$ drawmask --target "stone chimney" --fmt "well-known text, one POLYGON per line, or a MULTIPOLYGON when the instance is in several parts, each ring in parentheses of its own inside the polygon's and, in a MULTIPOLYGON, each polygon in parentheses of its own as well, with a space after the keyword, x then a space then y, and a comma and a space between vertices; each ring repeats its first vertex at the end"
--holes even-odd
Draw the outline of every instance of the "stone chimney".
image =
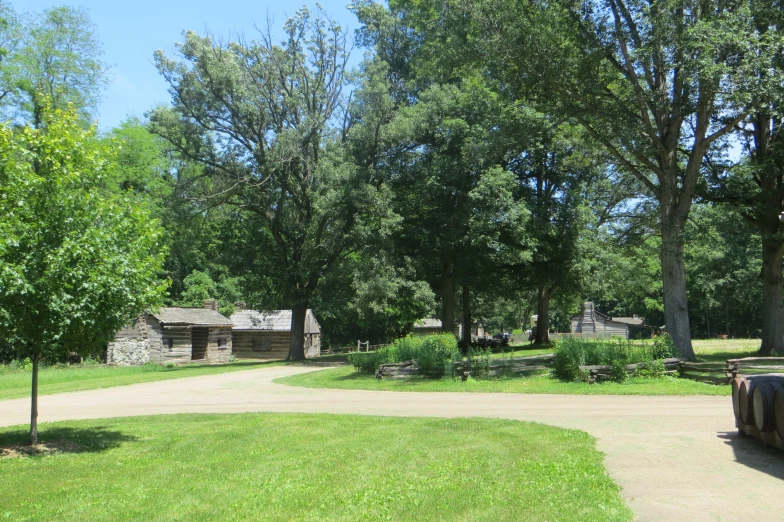
POLYGON ((246 303, 243 301, 239 301, 234 303, 235 309, 238 311, 242 311, 246 309, 246 303))
POLYGON ((219 307, 219 302, 215 299, 207 299, 203 301, 203 308, 218 311, 219 307))

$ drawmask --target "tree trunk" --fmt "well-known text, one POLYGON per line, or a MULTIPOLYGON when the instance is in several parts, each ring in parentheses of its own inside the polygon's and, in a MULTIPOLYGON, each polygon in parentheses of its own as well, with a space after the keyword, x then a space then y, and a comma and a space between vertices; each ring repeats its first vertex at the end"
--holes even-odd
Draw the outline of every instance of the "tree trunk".
POLYGON ((304 342, 305 332, 305 321, 307 313, 307 304, 298 304, 292 308, 290 347, 288 356, 286 360, 296 361, 301 360, 305 360, 304 342))
POLYGON ((37 424, 38 412, 38 385, 39 363, 39 356, 35 355, 32 359, 33 368, 32 373, 31 407, 30 436, 30 444, 38 444, 38 428, 37 424))
POLYGON ((543 344, 549 342, 549 306, 552 295, 552 289, 545 286, 540 286, 538 292, 537 314, 538 314, 535 340, 535 344, 543 344))
POLYGON ((730 292, 728 287, 727 290, 727 294, 725 298, 725 331, 728 338, 731 338, 730 329, 729 310, 729 306, 730 292))
POLYGON ((762 337, 760 355, 770 355, 775 352, 784 353, 784 296, 782 290, 782 260, 784 256, 784 242, 773 238, 763 239, 763 263, 762 268, 763 290, 762 337))
POLYGON ((707 338, 712 338, 711 333, 710 316, 710 312, 706 310, 706 324, 707 338))
POLYGON ((442 265, 441 288, 442 309, 441 313, 442 329, 442 333, 454 333, 454 319, 456 308, 456 290, 452 270, 451 263, 445 261, 442 265))
POLYGON ((684 241, 681 232, 681 226, 672 226, 664 217, 661 221, 662 236, 661 253, 665 324, 667 332, 672 338, 681 355, 689 360, 694 360, 695 356, 692 347, 688 312, 685 269, 684 264, 684 241))
POLYGON ((463 352, 467 354, 470 348, 471 336, 471 320, 470 297, 469 285, 463 281, 462 290, 462 322, 463 326, 462 333, 462 346, 463 352))

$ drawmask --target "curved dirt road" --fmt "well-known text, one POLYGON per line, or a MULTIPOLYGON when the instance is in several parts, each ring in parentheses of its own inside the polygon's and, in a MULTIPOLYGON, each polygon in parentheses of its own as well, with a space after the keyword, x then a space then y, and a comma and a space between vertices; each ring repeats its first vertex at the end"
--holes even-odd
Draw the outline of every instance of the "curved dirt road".
MULTIPOLYGON (((450 417, 491 417, 532 421, 583 430, 596 437, 611 476, 622 488, 623 497, 642 521, 784 520, 781 499, 784 492, 784 452, 763 447, 758 441, 737 436, 729 397, 660 397, 388 392, 296 388, 272 383, 278 377, 312 371, 313 367, 284 366, 46 396, 40 397, 40 422, 64 420, 175 413, 285 412, 450 417)), ((0 427, 29 423, 29 399, 0 401, 0 427)))

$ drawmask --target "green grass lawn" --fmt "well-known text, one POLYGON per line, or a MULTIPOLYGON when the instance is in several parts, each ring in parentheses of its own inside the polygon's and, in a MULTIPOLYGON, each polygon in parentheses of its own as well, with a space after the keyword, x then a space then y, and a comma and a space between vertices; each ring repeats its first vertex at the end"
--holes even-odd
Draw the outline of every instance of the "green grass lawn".
MULTIPOLYGON (((45 456, 0 459, 0 475, 4 481, 0 498, 0 520, 27 521, 165 521, 284 520, 288 521, 355 520, 622 521, 633 519, 606 471, 593 438, 583 432, 523 422, 489 419, 444 419, 292 414, 240 414, 236 415, 175 415, 42 424, 41 440, 67 439, 81 446, 81 451, 45 456)), ((0 447, 26 441, 26 428, 0 428, 0 447)))
MULTIPOLYGON (((155 364, 128 367, 98 366, 50 367, 39 370, 39 394, 43 395, 101 388, 130 384, 229 372, 248 369, 266 367, 283 364, 283 361, 238 361, 232 363, 212 365, 200 364, 186 365, 169 368, 155 364)), ((0 400, 25 397, 29 397, 31 384, 31 372, 23 370, 12 370, 0 366, 0 400)))
POLYGON ((578 382, 564 382, 548 375, 541 375, 518 378, 486 379, 473 379, 463 382, 458 379, 446 378, 438 380, 419 377, 407 379, 376 379, 373 375, 356 372, 352 366, 344 366, 336 368, 307 373, 276 379, 275 383, 312 388, 354 389, 388 391, 434 392, 467 392, 549 394, 610 395, 731 395, 730 386, 719 386, 671 377, 663 378, 633 378, 622 384, 611 382, 591 385, 578 382))
POLYGON ((755 356, 760 347, 760 339, 709 339, 705 340, 693 340, 693 347, 699 361, 724 362, 728 359, 732 359, 755 356))
MULTIPOLYGON (((521 378, 483 379, 462 382, 458 379, 448 378, 437 380, 416 377, 409 379, 393 379, 377 380, 374 376, 355 372, 353 368, 349 366, 282 378, 275 381, 281 384, 313 388, 361 389, 387 391, 452 392, 492 392, 595 395, 728 395, 732 392, 729 386, 720 386, 671 377, 663 378, 633 378, 625 383, 604 383, 590 385, 586 383, 560 381, 548 375, 538 375, 521 378)), ((758 350, 760 341, 756 339, 726 340, 693 340, 693 346, 700 361, 724 361, 730 358, 739 358, 753 355, 758 350)), ((534 349, 530 350, 515 350, 514 357, 552 353, 552 349, 534 349)), ((501 357, 505 355, 497 353, 492 357, 501 357)))
POLYGON ((490 358, 517 357, 525 357, 553 353, 552 348, 543 348, 519 347, 511 346, 506 348, 507 352, 497 352, 492 354, 490 358))

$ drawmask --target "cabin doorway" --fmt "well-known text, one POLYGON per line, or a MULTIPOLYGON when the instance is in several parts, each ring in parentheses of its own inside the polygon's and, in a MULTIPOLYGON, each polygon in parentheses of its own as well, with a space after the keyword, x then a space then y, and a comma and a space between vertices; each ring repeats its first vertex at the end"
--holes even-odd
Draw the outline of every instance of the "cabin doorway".
POLYGON ((208 337, 209 328, 196 328, 192 328, 192 360, 201 360, 206 359, 207 355, 208 337))

